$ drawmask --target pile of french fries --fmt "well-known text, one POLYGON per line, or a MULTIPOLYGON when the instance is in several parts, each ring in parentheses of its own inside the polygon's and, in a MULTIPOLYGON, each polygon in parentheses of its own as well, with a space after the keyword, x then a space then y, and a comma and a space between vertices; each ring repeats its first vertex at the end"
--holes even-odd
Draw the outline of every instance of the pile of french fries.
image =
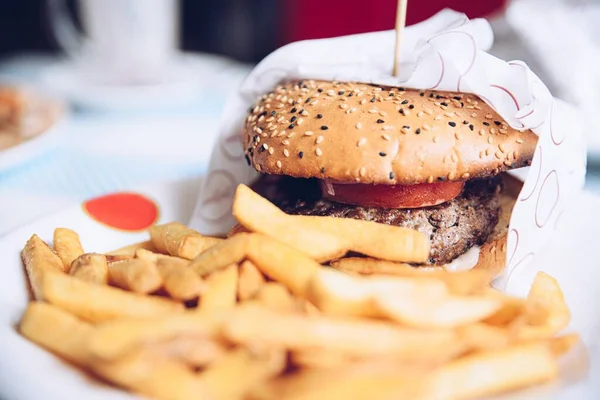
POLYGON ((76 233, 66 228, 55 229, 52 248, 34 234, 21 253, 34 297, 18 326, 22 335, 91 374, 130 391, 158 399, 469 399, 512 390, 558 378, 557 358, 580 340, 576 334, 556 335, 569 323, 570 314, 556 280, 546 274, 538 273, 527 299, 511 297, 489 288, 490 277, 483 271, 448 272, 419 269, 406 264, 425 261, 429 252, 429 240, 413 230, 357 220, 287 215, 242 184, 236 194, 232 212, 245 230, 225 239, 206 237, 176 222, 150 228, 150 240, 106 254, 85 253, 76 233))

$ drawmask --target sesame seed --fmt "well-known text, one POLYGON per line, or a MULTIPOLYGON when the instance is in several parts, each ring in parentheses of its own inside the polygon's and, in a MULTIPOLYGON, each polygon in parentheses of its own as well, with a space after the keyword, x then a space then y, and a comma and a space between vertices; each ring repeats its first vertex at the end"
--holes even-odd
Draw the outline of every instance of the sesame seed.
POLYGON ((343 103, 338 106, 342 109, 346 109, 348 107, 347 104, 343 103))
POLYGON ((257 171, 261 171, 261 166, 260 164, 256 164, 255 167, 255 168, 257 171))
MULTIPOLYGON (((406 110, 405 110, 403 114, 406 116, 409 116, 411 114, 410 111, 406 110)), ((413 107, 408 107, 411 108, 415 108, 413 107)))
POLYGON ((423 130, 427 131, 431 131, 431 126, 427 124, 424 124, 422 128, 423 128, 423 130))
POLYGON ((435 143, 439 142, 439 138, 438 136, 434 136, 433 138, 433 142, 435 143))
POLYGON ((387 153, 383 152, 379 152, 379 156, 383 157, 387 156, 387 153))
POLYGON ((441 115, 436 115, 438 116, 434 117, 434 120, 441 120, 442 116, 441 118, 441 115))
POLYGON ((469 173, 465 173, 460 177, 463 179, 467 179, 471 176, 470 175, 469 173))
POLYGON ((417 135, 421 133, 421 128, 417 128, 415 131, 415 132, 417 135))
POLYGON ((493 137, 489 136, 488 138, 488 142, 489 144, 493 144, 493 137))
POLYGON ((361 105, 363 105, 368 101, 366 99, 362 99, 360 102, 361 105))
POLYGON ((378 112, 379 111, 375 108, 373 108, 368 111, 368 112, 372 114, 374 114, 378 112))
POLYGON ((452 117, 456 114, 453 112, 446 112, 444 115, 448 117, 452 117))
POLYGON ((460 140, 461 138, 461 137, 460 133, 456 132, 455 135, 456 140, 460 140))
POLYGON ((496 129, 495 128, 491 128, 490 131, 491 134, 495 134, 496 133, 496 129))
POLYGON ((318 104, 318 100, 315 100, 313 101, 309 104, 314 105, 318 104))
POLYGON ((457 158, 456 154, 453 153, 451 156, 451 160, 454 162, 457 162, 458 160, 458 156, 457 158))
POLYGON ((477 113, 474 112, 470 114, 472 118, 473 116, 473 118, 477 117, 477 113))
POLYGON ((412 108, 413 110, 415 106, 412 104, 411 104, 407 107, 412 110, 412 108))
POLYGON ((491 154, 491 148, 487 148, 485 151, 485 155, 488 156, 491 154))
POLYGON ((357 142, 357 147, 360 147, 364 145, 365 143, 366 145, 367 139, 363 137, 364 138, 360 138, 357 142))
POLYGON ((291 132, 285 137, 289 138, 293 138, 295 136, 295 132, 291 132))
POLYGON ((507 129, 499 129, 499 132, 502 134, 506 134, 508 132, 507 129))
POLYGON ((276 163, 276 166, 279 168, 283 167, 282 166, 282 164, 280 160, 279 159, 276 163))
POLYGON ((380 111, 379 114, 382 116, 387 116, 388 114, 388 113, 384 111, 380 111))
POLYGON ((511 166, 512 168, 512 163, 509 161, 504 161, 504 165, 510 168, 511 166))
POLYGON ((324 125, 319 128, 322 130, 328 130, 328 127, 324 125))
POLYGON ((326 92, 328 96, 332 97, 336 95, 335 91, 331 89, 326 92))
POLYGON ((425 113, 429 115, 432 115, 433 114, 433 110, 429 109, 425 109, 425 113))
POLYGON ((359 122, 355 125, 356 129, 360 129, 362 128, 362 124, 363 123, 359 122))
POLYGON ((363 177, 366 175, 366 169, 364 166, 359 169, 359 174, 362 178, 363 177))
POLYGON ((370 101, 370 102, 374 103, 376 101, 376 97, 372 97, 370 101))
POLYGON ((379 124, 382 124, 386 122, 382 119, 377 119, 377 121, 375 121, 379 124))
POLYGON ((318 136, 315 141, 315 144, 319 144, 319 143, 323 142, 324 138, 323 136, 318 136))
POLYGON ((318 88, 317 90, 320 94, 321 92, 322 94, 323 90, 322 88, 318 88))
POLYGON ((276 105, 276 108, 283 108, 284 106, 284 104, 282 103, 278 103, 280 104, 276 105))
POLYGON ((494 124, 498 126, 500 126, 502 123, 501 122, 496 120, 495 122, 494 120, 494 124))
POLYGON ((451 121, 447 123, 452 127, 455 127, 456 125, 456 123, 451 121))
POLYGON ((381 138, 387 141, 390 141, 391 139, 391 137, 389 135, 385 134, 384 134, 380 137, 383 137, 381 138))
POLYGON ((316 118, 319 119, 323 118, 323 115, 322 114, 318 114, 317 113, 316 118))
POLYGON ((427 180, 428 183, 433 183, 434 179, 433 176, 429 176, 427 180))
POLYGON ((504 153, 506 152, 505 146, 501 143, 497 145, 499 146, 498 147, 501 152, 504 153))
POLYGON ((516 143, 521 144, 525 142, 521 139, 516 139, 516 143))
POLYGON ((287 146, 290 143, 289 140, 286 139, 282 141, 282 144, 287 146))
POLYGON ((342 95, 346 92, 344 90, 340 90, 339 92, 338 90, 338 95, 342 95))
POLYGON ((496 151, 495 156, 498 159, 502 159, 503 157, 502 153, 501 152, 497 152, 496 151))
POLYGON ((303 110, 299 113, 303 116, 305 116, 305 117, 309 115, 307 111, 305 110, 303 110))
POLYGON ((483 128, 479 130, 479 135, 483 136, 485 134, 485 130, 483 128))
POLYGON ((286 147, 283 151, 283 153, 285 157, 289 157, 289 151, 286 147))
POLYGON ((293 123, 289 125, 288 124, 288 129, 293 129, 295 126, 293 123))
POLYGON ((299 118, 296 123, 298 126, 302 124, 304 120, 301 118, 299 118))
POLYGON ((269 147, 267 143, 265 143, 261 146, 266 150, 268 150, 269 147))
POLYGON ((348 114, 355 112, 357 110, 356 107, 351 107, 353 108, 349 108, 346 112, 348 114))
POLYGON ((297 108, 295 107, 290 110, 291 113, 295 113, 297 110, 297 108))
POLYGON ((516 159, 518 158, 519 154, 519 152, 517 151, 513 151, 513 159, 517 160, 516 159))
POLYGON ((475 125, 471 124, 470 123, 469 128, 471 131, 474 131, 474 126, 475 125))
POLYGON ((256 127, 255 130, 257 133, 262 134, 263 132, 263 131, 260 127, 256 127))
POLYGON ((493 118, 492 114, 486 114, 485 117, 487 119, 492 119, 493 118))
POLYGON ((490 125, 489 123, 484 121, 483 124, 483 125, 487 126, 491 126, 490 125))
POLYGON ((319 158, 322 154, 322 150, 320 148, 316 148, 315 151, 315 153, 319 158))
POLYGON ((273 147, 270 147, 268 148, 268 152, 271 156, 274 152, 274 148, 273 147))
POLYGON ((452 180, 455 179, 456 175, 456 173, 454 172, 450 172, 448 175, 448 180, 452 180))
POLYGON ((482 159, 483 159, 485 153, 483 150, 479 152, 479 158, 482 159))
POLYGON ((389 179, 392 180, 395 178, 395 175, 393 171, 392 170, 389 174, 389 179))
POLYGON ((400 114, 405 114, 405 112, 403 108, 399 108, 398 111, 400 114))
POLYGON ((304 154, 303 150, 302 152, 301 150, 298 154, 299 159, 300 158, 303 158, 304 154))

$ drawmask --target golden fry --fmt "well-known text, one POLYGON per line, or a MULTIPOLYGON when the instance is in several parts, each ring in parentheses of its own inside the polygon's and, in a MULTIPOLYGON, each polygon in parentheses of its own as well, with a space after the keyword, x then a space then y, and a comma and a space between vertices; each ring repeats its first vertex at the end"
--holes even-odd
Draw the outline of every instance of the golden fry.
POLYGON ((84 251, 80 242, 79 235, 75 232, 66 228, 56 228, 54 232, 53 239, 54 248, 57 254, 63 263, 65 272, 69 271, 73 262, 84 253, 84 251))
POLYGON ((188 365, 195 367, 205 367, 223 358, 228 352, 227 346, 211 338, 195 337, 178 337, 167 342, 152 345, 153 350, 160 354, 162 354, 169 358, 178 360, 188 365))
POLYGON ((285 354, 280 351, 271 351, 264 354, 253 354, 247 349, 239 348, 230 352, 203 371, 201 378, 209 397, 215 399, 243 399, 247 392, 253 388, 264 384, 266 380, 282 372, 285 366, 285 354))
POLYGON ((414 267, 408 264, 382 260, 372 258, 354 257, 350 257, 337 260, 331 262, 331 266, 344 272, 357 273, 364 275, 379 274, 415 278, 425 278, 438 279, 444 282, 448 287, 451 293, 462 295, 479 293, 490 287, 489 283, 492 278, 488 272, 484 270, 475 269, 466 271, 450 272, 437 268, 432 268, 414 267))
POLYGON ((276 312, 254 304, 246 304, 237 308, 222 330, 225 337, 235 343, 246 345, 261 345, 294 350, 305 350, 326 349, 346 354, 351 357, 366 357, 384 355, 404 360, 428 360, 434 362, 452 357, 464 350, 464 346, 456 332, 449 330, 423 331, 403 328, 379 321, 351 319, 346 320, 317 316, 310 316, 276 312))
POLYGON ((128 317, 146 317, 170 314, 183 311, 183 306, 179 303, 168 299, 152 296, 146 296, 121 290, 116 288, 88 283, 74 277, 58 273, 49 272, 44 274, 40 289, 41 297, 45 300, 84 319, 94 322, 104 321, 117 318, 128 317))
POLYGON ((223 322, 227 317, 227 313, 201 313, 193 311, 187 311, 176 315, 167 314, 154 317, 115 320, 100 324, 89 342, 90 354, 101 360, 109 361, 118 359, 143 346, 167 342, 179 338, 199 338, 203 339, 215 337, 219 332, 223 322))
POLYGON ((27 242, 21 253, 21 257, 27 273, 33 294, 35 299, 39 300, 43 299, 42 290, 41 288, 43 276, 46 271, 56 271, 60 272, 65 271, 64 265, 60 259, 50 248, 47 244, 34 234, 27 242))
POLYGON ((98 284, 108 284, 108 265, 105 255, 89 253, 79 256, 73 263, 69 274, 86 282, 98 284))
POLYGON ((484 397, 555 379, 559 373, 556 360, 549 348, 541 342, 510 347, 463 357, 444 366, 432 375, 431 380, 428 384, 427 394, 421 398, 428 399, 466 399, 484 397))
POLYGON ((61 357, 77 365, 86 366, 89 356, 86 346, 94 329, 92 325, 79 319, 72 314, 62 309, 50 304, 43 302, 32 302, 28 306, 21 320, 19 327, 20 333, 32 341, 56 354, 61 357))
POLYGON ((238 297, 240 301, 244 301, 250 299, 258 293, 265 282, 265 279, 263 275, 251 261, 247 260, 240 265, 238 287, 238 297))
POLYGON ((344 218, 287 215, 274 205, 244 185, 239 185, 234 198, 233 213, 237 220, 249 230, 267 235, 296 248, 318 261, 322 262, 338 258, 351 251, 391 261, 422 262, 426 261, 429 255, 429 240, 422 234, 415 230, 367 221, 344 218))
POLYGON ((237 264, 233 264, 223 269, 215 272, 206 279, 206 287, 201 297, 198 309, 202 311, 225 311, 233 308, 236 303, 236 299, 238 279, 238 268, 237 264))
POLYGON ((212 247, 198 256, 191 262, 190 267, 203 277, 208 275, 215 271, 226 267, 232 264, 239 264, 246 256, 248 248, 250 245, 251 234, 239 234, 227 239, 212 247))
POLYGON ((265 307, 272 310, 283 312, 292 312, 299 311, 301 308, 296 298, 294 298, 287 288, 281 284, 276 282, 268 282, 262 285, 255 297, 255 300, 265 307))
POLYGON ((154 226, 149 229, 152 242, 159 252, 191 260, 209 248, 222 241, 224 239, 203 236, 198 232, 188 228, 185 225, 175 222, 154 226))
POLYGON ((144 249, 149 251, 156 252, 156 249, 151 241, 142 241, 144 242, 135 243, 106 253, 107 256, 134 256, 138 249, 144 249))
POLYGON ((137 293, 150 293, 159 289, 163 283, 162 278, 155 264, 139 259, 131 259, 113 263, 108 270, 109 281, 111 285, 137 293))

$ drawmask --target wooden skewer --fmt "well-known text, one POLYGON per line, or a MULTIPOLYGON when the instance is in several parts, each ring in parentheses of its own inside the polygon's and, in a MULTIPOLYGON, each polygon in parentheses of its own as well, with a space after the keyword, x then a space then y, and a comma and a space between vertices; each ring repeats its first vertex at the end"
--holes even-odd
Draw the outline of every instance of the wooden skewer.
POLYGON ((402 34, 405 26, 406 20, 407 0, 398 0, 396 20, 395 31, 396 29, 396 35, 395 52, 393 68, 393 76, 398 76, 399 65, 400 61, 400 51, 402 39, 402 34))

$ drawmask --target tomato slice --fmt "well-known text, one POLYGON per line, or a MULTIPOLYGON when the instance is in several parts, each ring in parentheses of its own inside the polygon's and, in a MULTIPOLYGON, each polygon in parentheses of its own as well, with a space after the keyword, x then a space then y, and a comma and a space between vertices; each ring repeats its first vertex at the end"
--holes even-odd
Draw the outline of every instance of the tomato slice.
POLYGON ((344 184, 327 181, 321 181, 321 185, 323 197, 329 200, 341 203, 363 206, 385 208, 418 208, 436 205, 446 202, 458 196, 462 191, 464 186, 464 182, 443 182, 409 185, 344 184))

